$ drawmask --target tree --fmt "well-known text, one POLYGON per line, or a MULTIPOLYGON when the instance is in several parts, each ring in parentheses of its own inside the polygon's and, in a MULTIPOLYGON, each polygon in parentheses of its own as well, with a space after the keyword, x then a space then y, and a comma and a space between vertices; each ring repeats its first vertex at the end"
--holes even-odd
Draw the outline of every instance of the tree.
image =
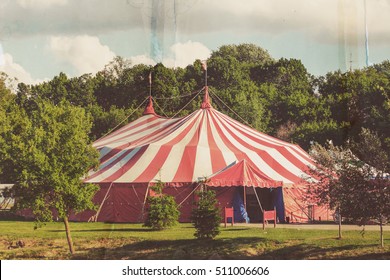
POLYGON ((163 182, 158 181, 156 185, 152 186, 151 188, 154 193, 153 195, 148 197, 148 214, 144 226, 149 227, 155 230, 162 230, 173 226, 177 223, 179 216, 178 206, 175 201, 173 196, 163 194, 163 182))
POLYGON ((193 209, 191 219, 196 231, 194 235, 198 239, 212 239, 216 237, 220 232, 219 228, 221 220, 221 216, 219 207, 217 205, 217 201, 215 197, 215 192, 211 190, 202 190, 197 193, 199 199, 196 204, 195 208, 193 209))
POLYGON ((358 141, 355 141, 350 144, 350 148, 337 147, 330 143, 326 148, 316 143, 312 148, 311 154, 318 164, 316 169, 313 170, 314 175, 318 178, 318 182, 313 183, 310 189, 310 194, 319 200, 319 202, 329 204, 331 208, 337 209, 339 215, 350 219, 360 225, 365 225, 371 221, 375 221, 380 225, 381 237, 381 245, 383 248, 383 225, 390 219, 390 182, 388 178, 388 158, 377 135, 364 128, 359 135, 358 141), (359 157, 354 154, 352 150, 359 151, 359 157))
MULTIPOLYGON (((90 144, 88 133, 91 127, 91 120, 82 108, 72 106, 67 102, 60 102, 56 107, 47 101, 35 99, 37 109, 26 115, 21 108, 23 118, 15 125, 5 133, 1 133, 0 138, 11 145, 0 147, 0 181, 15 183, 13 190, 17 199, 16 209, 31 209, 37 221, 37 227, 43 222, 52 221, 54 216, 60 218, 64 223, 70 252, 74 253, 73 245, 68 220, 72 211, 77 212, 87 209, 94 209, 92 198, 97 190, 97 186, 83 183, 82 178, 87 174, 88 170, 98 164, 98 153, 90 144)), ((6 125, 5 120, 1 119, 1 126, 6 125)))
POLYGON ((311 175, 318 181, 311 183, 308 192, 309 199, 313 201, 318 201, 318 204, 323 205, 328 205, 331 209, 335 210, 338 215, 339 225, 339 239, 342 239, 341 226, 341 213, 341 207, 344 212, 343 202, 347 200, 345 192, 338 176, 341 169, 340 164, 344 163, 345 155, 347 152, 340 147, 334 146, 330 140, 326 147, 314 142, 309 153, 316 163, 316 166, 311 169, 311 175))
POLYGON ((387 147, 386 151, 390 151, 390 70, 390 65, 389 61, 385 61, 380 64, 374 65, 363 69, 359 69, 343 73, 339 71, 329 73, 318 79, 318 90, 321 95, 326 101, 331 111, 331 117, 336 121, 340 128, 339 133, 342 137, 336 142, 339 146, 349 137, 357 137, 363 127, 376 132, 380 138, 381 142, 387 147))
POLYGON ((356 211, 355 220, 364 225, 370 220, 374 220, 380 224, 380 233, 381 247, 384 247, 383 234, 383 225, 387 223, 390 219, 390 180, 389 176, 390 172, 390 159, 387 151, 378 135, 368 129, 362 128, 362 129, 358 136, 350 145, 351 149, 357 156, 361 160, 360 164, 365 164, 357 170, 363 175, 358 183, 363 184, 362 188, 368 191, 361 195, 365 207, 360 208, 360 213, 356 211))
POLYGON ((316 87, 321 81, 315 79, 310 75, 305 67, 300 60, 282 58, 277 61, 255 66, 250 69, 250 78, 258 84, 261 100, 262 98, 265 110, 270 116, 267 131, 274 135, 285 134, 287 128, 291 128, 293 123, 293 128, 288 131, 288 137, 290 141, 293 141, 304 147, 309 147, 310 141, 314 140, 321 141, 323 138, 323 131, 331 133, 334 137, 335 124, 331 117, 330 109, 323 97, 316 92, 316 87))
POLYGON ((236 45, 227 45, 221 46, 218 50, 213 52, 211 56, 212 58, 216 57, 220 57, 225 58, 229 56, 234 57, 238 62, 254 65, 262 65, 266 63, 273 62, 273 59, 268 52, 268 51, 254 44, 242 44, 236 45))

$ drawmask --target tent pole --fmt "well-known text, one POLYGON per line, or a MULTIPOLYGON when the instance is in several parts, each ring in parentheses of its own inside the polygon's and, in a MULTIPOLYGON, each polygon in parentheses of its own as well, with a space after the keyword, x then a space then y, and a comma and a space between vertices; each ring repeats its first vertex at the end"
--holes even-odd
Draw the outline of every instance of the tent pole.
POLYGON ((244 198, 243 197, 245 211, 247 212, 247 208, 246 197, 246 188, 247 187, 243 186, 244 192, 244 196, 243 194, 244 198))
POLYGON ((178 205, 179 207, 192 195, 201 184, 200 182, 190 193, 187 197, 182 200, 184 201, 181 201, 178 205))
POLYGON ((264 211, 260 202, 258 195, 254 186, 253 185, 253 189, 255 193, 258 203, 260 207, 261 212, 265 212, 264 211))
POLYGON ((91 217, 88 221, 93 220, 91 221, 97 222, 97 220, 103 205, 105 202, 113 184, 113 183, 112 181, 103 199, 101 204, 100 205, 98 210, 95 215, 91 217))
POLYGON ((140 219, 141 217, 141 222, 143 222, 144 216, 145 205, 147 200, 150 186, 148 183, 147 188, 145 194, 144 201, 142 207, 141 215, 140 219))

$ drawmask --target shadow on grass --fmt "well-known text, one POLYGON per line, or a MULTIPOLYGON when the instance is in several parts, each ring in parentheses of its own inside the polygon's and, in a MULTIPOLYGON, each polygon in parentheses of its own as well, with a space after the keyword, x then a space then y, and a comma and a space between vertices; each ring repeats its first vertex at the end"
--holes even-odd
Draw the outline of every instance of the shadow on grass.
MULTIPOLYGON (((146 228, 122 228, 118 229, 112 228, 107 228, 103 229, 95 229, 77 230, 73 230, 70 232, 156 232, 156 230, 154 230, 146 228)), ((49 232, 63 232, 66 230, 49 230, 49 232)))
POLYGON ((94 248, 83 248, 72 258, 79 259, 164 259, 171 260, 176 259, 187 260, 210 259, 223 259, 227 260, 232 259, 264 259, 283 260, 288 259, 292 260, 311 259, 390 259, 390 251, 384 251, 380 249, 375 245, 370 244, 364 245, 348 245, 329 247, 323 247, 311 244, 299 244, 289 245, 274 241, 258 237, 241 237, 232 239, 202 240, 191 239, 177 240, 146 240, 142 241, 132 240, 125 240, 126 244, 113 246, 109 246, 94 248))
POLYGON ((232 232, 237 231, 246 231, 250 229, 248 228, 225 228, 222 230, 227 231, 234 231, 232 232))
POLYGON ((267 252, 258 257, 265 259, 288 260, 315 259, 381 259, 385 256, 389 257, 390 252, 384 253, 372 253, 365 255, 356 255, 352 252, 364 249, 374 248, 377 246, 371 245, 349 245, 330 247, 323 247, 307 244, 297 244, 299 245, 288 246, 278 249, 267 252))
POLYGON ((344 259, 359 260, 390 260, 390 252, 381 252, 377 253, 370 253, 361 255, 354 257, 348 257, 344 259))
POLYGON ((194 259, 207 259, 211 258, 232 259, 248 259, 248 256, 239 249, 253 246, 260 243, 265 242, 265 239, 256 237, 249 237, 247 238, 224 239, 210 240, 198 240, 194 239, 176 240, 157 240, 137 241, 114 248, 110 248, 102 247, 89 249, 86 253, 79 253, 74 256, 75 259, 169 259, 181 259, 185 260, 194 259))

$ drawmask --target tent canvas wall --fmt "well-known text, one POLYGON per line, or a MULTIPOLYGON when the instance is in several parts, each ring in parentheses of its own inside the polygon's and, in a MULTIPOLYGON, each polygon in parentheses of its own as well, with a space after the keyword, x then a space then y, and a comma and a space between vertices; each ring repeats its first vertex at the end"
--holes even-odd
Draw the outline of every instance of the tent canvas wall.
MULTIPOLYGON (((73 217, 73 220, 89 220, 94 213, 96 220, 115 222, 141 222, 144 216, 144 209, 150 186, 159 180, 165 183, 165 192, 174 195, 181 208, 181 221, 188 221, 196 188, 199 180, 210 177, 225 169, 233 162, 245 161, 259 176, 268 180, 267 187, 304 188, 307 183, 301 178, 310 178, 308 166, 314 164, 308 154, 298 146, 275 138, 255 130, 237 121, 211 107, 207 87, 205 87, 204 99, 200 109, 182 118, 164 118, 155 114, 151 97, 143 116, 112 133, 98 140, 93 145, 100 151, 100 165, 98 170, 91 172, 84 182, 98 184, 101 188, 95 197, 95 202, 100 205, 98 213, 85 212, 73 217)), ((216 191, 221 208, 232 205, 234 198, 235 188, 227 188, 221 183, 212 186, 216 191)), ((302 200, 301 194, 296 192, 295 202, 302 200)), ((251 178, 247 185, 256 185, 256 179, 251 178)), ((285 204, 286 212, 291 211, 290 204, 285 204)))

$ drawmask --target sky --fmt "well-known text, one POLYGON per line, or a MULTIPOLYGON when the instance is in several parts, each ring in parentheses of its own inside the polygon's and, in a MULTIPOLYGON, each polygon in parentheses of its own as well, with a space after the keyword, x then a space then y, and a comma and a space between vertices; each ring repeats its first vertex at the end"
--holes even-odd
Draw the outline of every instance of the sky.
POLYGON ((48 0, 0 0, 0 70, 24 83, 35 84, 52 78, 62 72, 72 77, 88 73, 94 74, 102 69, 116 56, 121 56, 131 61, 133 65, 141 63, 151 65, 160 62, 169 67, 184 67, 197 59, 206 60, 214 50, 225 44, 253 43, 265 49, 276 59, 284 57, 300 59, 311 74, 318 76, 331 71, 355 69, 390 59, 390 0, 235 0, 48 0))

